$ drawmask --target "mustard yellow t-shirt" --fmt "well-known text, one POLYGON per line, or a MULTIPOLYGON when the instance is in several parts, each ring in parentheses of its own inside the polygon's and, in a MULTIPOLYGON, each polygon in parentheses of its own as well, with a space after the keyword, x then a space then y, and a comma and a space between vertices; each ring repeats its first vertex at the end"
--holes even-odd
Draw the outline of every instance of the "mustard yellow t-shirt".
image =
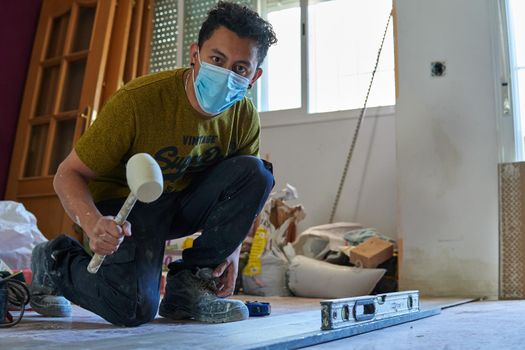
POLYGON ((126 182, 125 163, 134 154, 144 152, 153 156, 161 167, 164 180, 164 192, 180 191, 190 183, 193 174, 234 155, 251 155, 258 156, 260 127, 258 113, 250 100, 246 97, 215 117, 211 118, 200 115, 190 104, 185 92, 183 78, 184 68, 141 77, 132 81, 119 90, 108 100, 93 124, 77 142, 75 149, 80 159, 92 170, 99 175, 89 183, 89 188, 95 202, 114 198, 125 197, 130 193, 126 182))

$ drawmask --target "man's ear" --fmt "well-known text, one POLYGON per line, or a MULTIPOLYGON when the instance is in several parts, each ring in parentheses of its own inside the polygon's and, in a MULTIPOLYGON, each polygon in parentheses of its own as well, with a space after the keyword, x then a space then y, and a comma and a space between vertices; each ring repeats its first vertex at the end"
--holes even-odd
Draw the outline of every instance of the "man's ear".
POLYGON ((198 61, 198 52, 199 48, 197 43, 192 43, 190 46, 190 65, 195 65, 198 61))
POLYGON ((255 83, 261 76, 263 73, 262 67, 261 69, 259 66, 259 69, 258 67, 254 76, 251 81, 249 88, 251 88, 255 83))

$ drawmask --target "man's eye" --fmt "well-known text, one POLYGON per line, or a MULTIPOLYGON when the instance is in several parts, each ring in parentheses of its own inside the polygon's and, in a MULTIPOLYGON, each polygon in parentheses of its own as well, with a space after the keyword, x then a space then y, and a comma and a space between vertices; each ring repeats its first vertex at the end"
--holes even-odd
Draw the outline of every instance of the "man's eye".
POLYGON ((221 58, 220 58, 216 56, 212 56, 211 59, 211 61, 215 64, 220 64, 221 62, 221 58))
POLYGON ((247 73, 247 69, 245 67, 241 66, 235 66, 234 69, 235 73, 236 73, 240 75, 245 75, 247 73))

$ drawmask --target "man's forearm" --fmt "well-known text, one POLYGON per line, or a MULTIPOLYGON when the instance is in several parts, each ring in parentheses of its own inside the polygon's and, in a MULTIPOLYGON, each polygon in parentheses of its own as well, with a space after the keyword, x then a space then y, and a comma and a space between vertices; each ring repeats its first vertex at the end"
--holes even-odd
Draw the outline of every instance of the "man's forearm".
POLYGON ((82 227, 87 234, 89 234, 99 218, 102 216, 96 207, 88 188, 88 180, 78 173, 73 170, 63 169, 59 168, 53 182, 55 190, 68 216, 77 224, 82 227))

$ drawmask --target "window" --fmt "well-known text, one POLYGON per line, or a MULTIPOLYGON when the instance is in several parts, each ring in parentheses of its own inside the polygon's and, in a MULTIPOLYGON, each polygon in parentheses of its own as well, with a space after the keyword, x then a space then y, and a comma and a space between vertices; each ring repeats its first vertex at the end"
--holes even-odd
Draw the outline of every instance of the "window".
MULTIPOLYGON (((374 66, 380 41, 384 32, 388 14, 391 9, 391 0, 360 1, 336 0, 317 3, 308 7, 308 19, 309 25, 308 38, 309 76, 310 80, 309 91, 309 112, 312 113, 361 108, 364 100, 374 66)), ((374 92, 370 97, 368 106, 393 105, 395 102, 394 62, 392 25, 389 25, 388 40, 385 41, 380 63, 374 79, 374 92)))
MULTIPOLYGON (((278 40, 278 44, 270 48, 263 68, 265 73, 259 83, 258 108, 260 112, 299 108, 304 109, 310 114, 361 108, 363 103, 392 4, 391 0, 360 1, 356 0, 295 1, 262 0, 261 13, 273 24, 278 40), (301 40, 302 22, 305 22, 305 40, 301 40), (307 58, 302 60, 301 52, 307 52, 307 58), (302 106, 301 101, 305 101, 307 106, 302 106), (301 22, 301 12, 305 13, 301 22), (301 48, 301 43, 309 49, 301 48)), ((374 82, 373 89, 368 102, 368 107, 393 105, 395 101, 393 26, 391 22, 374 82)))
POLYGON ((508 0, 507 15, 508 19, 509 31, 510 70, 513 92, 514 126, 515 132, 516 154, 516 160, 524 160, 525 149, 524 148, 525 124, 525 96, 525 2, 522 0, 508 0))
POLYGON ((272 25, 278 39, 277 44, 271 47, 265 60, 263 67, 264 72, 259 83, 258 106, 259 111, 269 111, 301 108, 301 14, 299 1, 289 1, 285 4, 278 2, 275 4, 269 1, 265 4, 271 6, 265 10, 266 18, 272 25))
MULTIPOLYGON (((262 67, 264 73, 249 95, 254 101, 259 111, 264 112, 292 110, 295 116, 361 108, 366 94, 378 51, 392 4, 392 0, 234 0, 255 9, 273 25, 279 42, 270 48, 262 67)), ((188 45, 196 40, 198 31, 210 8, 216 4, 216 0, 187 1, 159 0, 155 4, 155 15, 152 57, 150 70, 154 72, 188 65, 188 45)), ((394 105, 395 100, 393 26, 391 22, 367 107, 394 105)))

